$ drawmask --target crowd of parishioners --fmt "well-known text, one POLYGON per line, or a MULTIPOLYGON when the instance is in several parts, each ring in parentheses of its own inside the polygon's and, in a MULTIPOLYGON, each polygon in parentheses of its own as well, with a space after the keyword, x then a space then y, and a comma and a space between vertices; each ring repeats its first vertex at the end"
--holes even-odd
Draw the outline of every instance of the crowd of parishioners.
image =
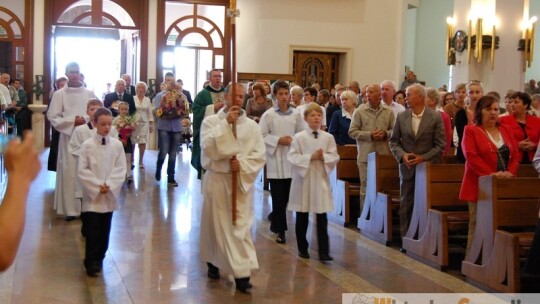
POLYGON ((0 74, 0 106, 2 114, 0 122, 2 124, 7 121, 8 131, 9 134, 13 134, 22 137, 25 130, 31 129, 31 112, 28 107, 27 93, 22 84, 21 80, 17 78, 12 78, 9 73, 4 72, 0 74))
MULTIPOLYGON (((217 207, 227 203, 229 189, 221 181, 234 171, 244 174, 237 200, 251 202, 254 188, 248 185, 265 163, 271 187, 272 207, 270 230, 276 233, 276 243, 286 243, 286 209, 297 213, 295 228, 299 258, 310 259, 306 235, 309 211, 316 214, 319 259, 324 262, 331 261, 326 214, 333 206, 328 174, 339 161, 336 145, 357 145, 361 209, 365 197, 367 174, 367 155, 371 152, 393 155, 399 164, 400 176, 400 230, 403 237, 407 232, 413 208, 415 168, 421 162, 440 162, 443 154, 455 153, 458 162, 465 164, 465 173, 459 198, 469 203, 470 220, 468 246, 471 242, 475 225, 479 175, 495 175, 505 179, 516 176, 518 164, 532 164, 540 172, 540 153, 537 148, 540 137, 540 120, 531 106, 538 102, 527 93, 510 91, 506 93, 504 112, 496 92, 485 93, 482 84, 476 81, 457 85, 453 93, 424 87, 410 70, 398 91, 394 82, 387 80, 361 88, 358 82, 352 80, 346 87, 337 83, 332 90, 322 89, 315 85, 304 88, 281 81, 249 83, 246 91, 242 86, 223 88, 221 70, 211 70, 208 85, 191 100, 171 72, 166 74, 163 90, 151 102, 144 95, 147 86, 141 82, 132 87, 127 75, 116 82, 115 91, 105 96, 103 104, 85 87, 77 63, 71 63, 66 67, 67 85, 53 94, 47 116, 59 133, 57 184, 55 195, 55 209, 69 221, 80 215, 83 220, 82 234, 86 237, 85 267, 88 275, 95 276, 100 272, 107 247, 112 215, 121 184, 132 181, 131 177, 134 131, 141 122, 140 115, 147 111, 149 125, 143 131, 144 142, 154 126, 151 121, 155 114, 159 146, 155 176, 156 181, 161 181, 162 167, 167 156, 167 185, 176 186, 175 165, 177 149, 182 139, 183 121, 191 107, 193 119, 192 165, 201 177, 204 170, 203 188, 204 196, 201 231, 201 258, 208 264, 208 278, 219 279, 221 270, 234 275, 237 287, 243 293, 253 288, 249 281, 252 269, 259 268, 249 232, 253 219, 252 206, 243 204, 236 225, 217 207), (76 128, 87 134, 77 155, 70 145, 76 128), (103 167, 103 159, 114 154, 118 170, 103 167), (115 175, 115 182, 109 182, 101 184, 104 174, 115 175), (238 133, 224 127, 230 124, 237 125, 238 133), (104 235, 97 235, 92 227, 101 227, 104 235), (210 240, 228 240, 225 246, 210 240), (111 125, 118 134, 111 137, 111 125), (73 183, 78 173, 80 185, 73 183), (91 206, 108 206, 103 210, 91 206), (140 107, 146 103, 146 111, 140 107)), ((530 251, 532 256, 538 256, 538 236, 530 251)), ((530 262, 528 272, 538 272, 538 265, 530 262)), ((139 168, 144 170, 141 147, 139 168)))
MULTIPOLYGON (((502 99, 497 91, 485 92, 479 80, 456 85, 454 91, 448 93, 445 86, 437 89, 422 86, 410 70, 398 91, 394 82, 386 80, 378 84, 368 84, 361 88, 358 82, 352 80, 347 86, 337 84, 329 90, 320 88, 318 84, 303 88, 293 83, 290 89, 290 108, 296 108, 301 117, 306 105, 317 103, 324 113, 321 128, 332 134, 337 145, 357 145, 359 171, 361 187, 360 211, 363 207, 367 174, 367 155, 372 152, 393 155, 399 163, 401 183, 400 229, 403 237, 408 229, 413 205, 415 165, 423 161, 440 162, 442 155, 456 155, 457 162, 465 164, 465 172, 459 198, 469 203, 470 220, 467 252, 471 244, 476 222, 476 204, 478 197, 478 178, 484 175, 495 175, 501 178, 516 177, 518 164, 531 164, 540 174, 540 150, 538 146, 540 138, 540 90, 533 79, 526 86, 526 91, 508 90, 502 99), (428 133, 428 138, 421 138, 428 133)), ((278 111, 277 105, 270 93, 271 87, 266 81, 248 83, 243 107, 248 117, 259 122, 264 113, 278 111)), ((276 243, 284 242, 284 232, 275 230, 277 234, 276 243)), ((529 262, 529 272, 538 272, 538 263, 534 267, 529 262)), ((268 218, 272 219, 273 213, 268 218)))

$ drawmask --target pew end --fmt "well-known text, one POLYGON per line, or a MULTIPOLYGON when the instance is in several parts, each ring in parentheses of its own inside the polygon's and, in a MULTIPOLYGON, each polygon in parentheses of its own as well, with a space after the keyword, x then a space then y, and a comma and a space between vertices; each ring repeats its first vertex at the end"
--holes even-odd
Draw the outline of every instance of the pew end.
POLYGON ((441 270, 446 270, 449 265, 450 245, 454 245, 453 252, 463 255, 465 250, 460 245, 466 237, 468 225, 468 218, 467 203, 459 200, 459 194, 464 172, 464 164, 433 164, 426 162, 416 166, 414 207, 408 232, 403 239, 403 246, 407 251, 407 255, 432 267, 441 270))
POLYGON ((479 179, 479 191, 477 213, 477 223, 471 247, 465 259, 462 263, 462 272, 472 284, 480 286, 484 289, 499 292, 521 292, 522 290, 520 258, 527 254, 527 246, 533 233, 526 231, 533 231, 538 221, 537 205, 540 194, 540 180, 536 177, 521 177, 510 179, 501 179, 491 176, 484 176, 479 179))
POLYGON ((340 156, 340 160, 337 165, 335 170, 333 170, 330 176, 330 181, 334 203, 334 210, 328 213, 329 220, 342 226, 346 227, 359 215, 360 195, 360 186, 359 173, 357 163, 357 150, 356 145, 337 146, 338 153, 340 156))
POLYGON ((366 194, 364 205, 359 218, 357 226, 361 234, 371 239, 387 246, 391 245, 393 238, 393 207, 396 201, 399 205, 399 186, 400 182, 398 164, 394 157, 390 155, 383 155, 373 152, 368 155, 367 171, 366 194))

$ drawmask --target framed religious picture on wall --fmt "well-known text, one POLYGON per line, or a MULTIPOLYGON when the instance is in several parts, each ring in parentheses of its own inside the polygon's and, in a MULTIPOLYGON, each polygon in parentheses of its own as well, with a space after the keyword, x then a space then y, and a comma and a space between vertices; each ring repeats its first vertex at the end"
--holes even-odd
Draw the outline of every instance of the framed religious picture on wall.
POLYGON ((467 36, 465 32, 462 30, 458 30, 455 34, 453 39, 452 41, 452 45, 455 51, 459 53, 463 52, 467 46, 466 47, 467 39, 466 41, 467 36))

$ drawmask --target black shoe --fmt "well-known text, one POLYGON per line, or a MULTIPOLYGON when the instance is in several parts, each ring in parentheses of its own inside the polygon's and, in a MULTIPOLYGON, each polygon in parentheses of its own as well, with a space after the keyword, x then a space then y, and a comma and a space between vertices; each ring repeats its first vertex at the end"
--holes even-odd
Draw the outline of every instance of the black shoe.
POLYGON ((66 219, 64 220, 69 222, 74 220, 77 218, 74 216, 67 216, 64 218, 66 219))
POLYGON ((158 181, 162 180, 161 179, 161 171, 156 171, 155 175, 155 179, 158 181))
POLYGON ((220 279, 220 275, 219 268, 210 263, 207 263, 208 269, 208 270, 207 274, 210 279, 220 279))
POLYGON ((248 277, 249 278, 244 278, 236 279, 235 277, 236 289, 243 293, 249 293, 249 291, 253 286, 249 281, 250 278, 248 277))
POLYGON ((99 272, 101 271, 101 268, 99 263, 91 263, 87 266, 86 267, 86 262, 85 264, 86 272, 88 276, 93 277, 97 277, 99 272))
POLYGON ((400 252, 405 254, 407 251, 406 249, 402 247, 401 249, 400 247, 400 252))
POLYGON ((89 277, 97 277, 99 272, 97 269, 87 269, 86 272, 89 277))
POLYGON ((320 254, 319 257, 320 261, 333 261, 333 258, 328 254, 320 254))
POLYGON ((298 254, 298 256, 305 259, 309 259, 310 257, 310 256, 308 252, 301 252, 301 250, 298 254))
POLYGON ((276 242, 280 244, 285 244, 286 242, 285 233, 278 233, 276 238, 276 242))
POLYGON ((173 179, 169 178, 167 183, 172 186, 177 187, 178 185, 178 183, 173 179))

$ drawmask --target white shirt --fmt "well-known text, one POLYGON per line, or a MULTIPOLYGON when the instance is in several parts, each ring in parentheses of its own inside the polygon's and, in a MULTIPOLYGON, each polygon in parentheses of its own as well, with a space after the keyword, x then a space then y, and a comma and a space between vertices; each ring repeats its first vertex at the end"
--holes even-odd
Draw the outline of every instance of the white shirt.
POLYGON ((11 104, 11 99, 10 95, 9 90, 6 86, 0 83, 0 104, 6 106, 9 104, 11 104))
POLYGON ((417 134, 420 123, 425 110, 425 106, 422 111, 419 115, 414 114, 414 111, 412 114, 412 128, 415 135, 417 134))
POLYGON ((394 123, 397 118, 398 113, 403 112, 406 110, 405 107, 398 103, 394 101, 389 105, 384 102, 384 100, 381 100, 382 103, 389 107, 393 111, 394 115, 394 123))

